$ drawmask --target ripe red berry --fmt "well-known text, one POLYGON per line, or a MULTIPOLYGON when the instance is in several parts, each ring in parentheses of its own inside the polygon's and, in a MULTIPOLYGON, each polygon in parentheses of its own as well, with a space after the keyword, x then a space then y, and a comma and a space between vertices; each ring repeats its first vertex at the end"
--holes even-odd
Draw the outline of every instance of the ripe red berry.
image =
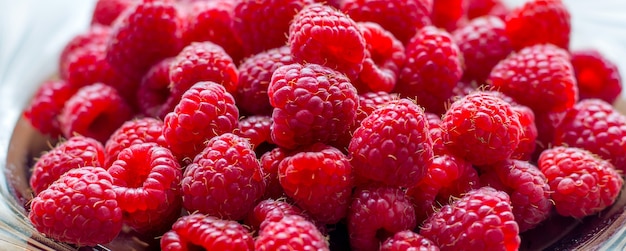
POLYGON ((69 98, 73 96, 77 89, 70 85, 65 80, 49 80, 43 82, 36 91, 23 114, 24 116, 37 131, 52 138, 58 138, 62 133, 58 116, 62 111, 65 103, 69 98))
POLYGON ((498 191, 490 187, 483 187, 469 192, 459 199, 447 205, 427 219, 421 227, 420 234, 434 242, 442 251, 453 250, 505 250, 509 251, 518 250, 521 240, 518 225, 513 215, 509 197, 505 192, 498 191))
POLYGON ((415 217, 415 211, 409 198, 399 187, 375 186, 369 186, 357 189, 354 193, 347 218, 350 246, 353 250, 377 250, 383 241, 398 232, 415 228, 417 224, 415 217))
POLYGON ((328 241, 316 227, 313 223, 301 216, 297 215, 288 215, 276 221, 268 221, 262 227, 258 237, 255 239, 254 250, 258 251, 287 250, 309 250, 328 251, 330 250, 328 241))
POLYGON ((580 99, 598 98, 603 100, 608 103, 612 104, 619 96, 622 90, 622 84, 619 70, 615 64, 604 56, 599 51, 591 49, 585 50, 576 50, 571 52, 571 62, 573 66, 577 84, 579 91, 580 99))
POLYGON ((171 94, 170 85, 170 66, 174 59, 173 57, 169 57, 153 65, 143 77, 139 84, 136 96, 139 113, 145 116, 155 117, 163 119, 167 113, 173 111, 176 104, 174 98, 171 94))
POLYGON ((225 90, 223 86, 213 82, 198 82, 185 92, 181 100, 175 108, 174 111, 167 114, 164 121, 163 135, 171 151, 181 160, 185 158, 192 158, 205 148, 205 142, 210 139, 221 134, 234 131, 238 126, 239 112, 234 102, 234 98, 225 90))
POLYGON ((391 101, 379 107, 363 120, 360 125, 354 132, 348 149, 355 175, 363 178, 380 182, 392 186, 412 187, 426 175, 427 166, 433 157, 432 142, 429 134, 427 120, 423 109, 408 99, 401 99, 395 101, 391 101))
POLYGON ((86 166, 69 171, 35 197, 30 203, 29 219, 36 229, 48 237, 58 241, 84 246, 92 246, 109 243, 122 231, 122 211, 118 204, 112 183, 112 179, 105 169, 100 167, 86 166))
POLYGON ((183 205, 187 211, 203 213, 225 219, 241 220, 250 212, 263 195, 265 187, 262 170, 249 142, 245 139, 230 133, 225 133, 209 140, 203 151, 196 156, 192 163, 186 167, 182 183, 183 205))
POLYGON ((513 9, 505 18, 507 36, 509 37, 515 50, 519 50, 525 47, 540 44, 550 43, 567 50, 569 47, 571 28, 571 19, 569 11, 565 5, 561 0, 535 0, 527 2, 522 6, 513 9))
POLYGON ((104 148, 101 143, 91 138, 80 136, 74 136, 61 142, 52 149, 39 157, 33 168, 30 178, 30 185, 36 195, 45 189, 62 175, 68 171, 77 168, 85 166, 93 166, 102 167, 104 163, 105 153, 104 148))
POLYGON ((494 89, 501 92, 514 99, 517 103, 527 106, 537 113, 554 111, 559 112, 571 108, 578 100, 578 89, 576 85, 573 68, 569 60, 569 56, 568 52, 553 45, 547 44, 541 44, 522 49, 499 62, 492 70, 487 81, 494 89))
POLYGON ((181 217, 172 225, 172 229, 162 236, 160 242, 160 248, 164 251, 173 251, 192 250, 195 248, 200 248, 206 250, 222 250, 245 251, 254 251, 254 241, 250 232, 242 225, 235 221, 219 219, 213 216, 208 216, 203 214, 195 213, 190 215, 181 217))
POLYGON ((571 216, 577 218, 581 218, 601 211, 614 203, 623 185, 623 178, 615 169, 613 165, 588 151, 579 148, 571 147, 557 147, 543 151, 538 160, 538 166, 545 175, 552 191, 551 198, 554 202, 557 213, 564 216, 571 216))
POLYGON ((109 26, 112 25, 115 20, 126 10, 134 5, 140 2, 137 0, 98 0, 95 4, 94 8, 92 12, 91 23, 92 25, 97 24, 109 26))
POLYGON ((111 136, 106 142, 104 147, 106 155, 106 158, 104 162, 104 167, 109 167, 117 158, 118 153, 131 145, 145 143, 155 143, 161 146, 167 146, 162 135, 163 123, 162 121, 155 118, 147 117, 143 117, 130 120, 121 125, 111 136))
POLYGON ((406 52, 407 60, 400 72, 399 78, 394 91, 399 93, 403 97, 415 99, 419 105, 423 106, 427 112, 439 114, 443 114, 449 101, 453 94, 452 90, 457 84, 461 78, 462 74, 461 52, 449 33, 432 26, 426 26, 418 31, 418 32, 409 42, 406 46, 406 52))
POLYGON ((271 105, 275 108, 272 115, 273 122, 271 136, 275 144, 285 148, 292 149, 297 147, 310 145, 316 142, 333 142, 346 132, 355 118, 358 105, 358 98, 356 89, 344 75, 327 67, 315 64, 291 64, 280 67, 274 71, 268 90, 271 105))
POLYGON ((467 15, 470 20, 476 18, 488 15, 495 16, 503 20, 510 10, 503 0, 468 0, 468 6, 467 15))
POLYGON ((278 221, 282 218, 286 216, 293 215, 297 215, 304 216, 303 211, 295 205, 288 202, 284 198, 278 200, 270 199, 266 199, 259 202, 249 213, 244 220, 245 220, 246 225, 250 227, 254 230, 259 231, 267 222, 272 221, 278 221))
POLYGON ((433 0, 433 5, 432 9, 431 18, 433 25, 449 32, 451 32, 460 27, 464 26, 468 21, 467 15, 468 9, 468 0, 433 0))
POLYGON ((70 99, 66 101, 63 110, 59 116, 60 126, 63 130, 63 134, 67 139, 75 134, 82 135, 93 138, 103 143, 107 141, 111 134, 125 122, 132 118, 133 114, 131 108, 113 87, 99 83, 81 87, 70 99))
POLYGON ((367 52, 365 39, 358 26, 352 19, 342 12, 329 6, 318 3, 305 6, 294 18, 289 28, 288 37, 288 41, 293 57, 297 62, 306 63, 312 63, 326 66, 344 74, 351 80, 357 79, 359 74, 363 68, 363 63, 366 57, 367 52))
POLYGON ((512 109, 511 105, 494 94, 488 92, 476 91, 454 102, 444 115, 442 120, 443 140, 445 146, 451 153, 466 160, 475 165, 486 165, 495 163, 509 158, 518 146, 522 132, 522 127, 519 118, 519 114, 512 109))
POLYGON ((424 251, 439 251, 439 249, 433 242, 426 238, 410 230, 404 230, 394 234, 394 235, 383 242, 380 248, 380 251, 403 251, 407 250, 424 251))
POLYGON ((293 199, 298 206, 309 213, 315 220, 322 223, 331 224, 337 223, 346 216, 353 185, 353 180, 352 167, 347 157, 339 150, 321 143, 316 143, 306 148, 302 149, 281 161, 279 165, 278 172, 279 181, 285 192, 289 197, 293 199))
POLYGON ((236 129, 236 134, 244 138, 248 139, 254 150, 258 152, 265 150, 270 147, 266 145, 273 143, 271 139, 271 130, 272 118, 269 116, 260 116, 250 116, 242 118, 239 122, 239 127, 237 131, 236 129))
POLYGON ((279 181, 278 170, 281 161, 292 154, 287 150, 280 147, 275 147, 275 148, 263 154, 260 158, 261 167, 265 176, 264 178, 266 186, 265 192, 263 198, 269 198, 278 199, 286 196, 284 190, 279 181))
POLYGON ((111 35, 111 28, 108 26, 96 24, 90 26, 87 30, 72 37, 70 41, 64 46, 59 57, 59 65, 58 65, 60 77, 61 79, 65 79, 67 76, 63 75, 67 73, 67 67, 69 56, 86 48, 104 46, 108 43, 111 35))

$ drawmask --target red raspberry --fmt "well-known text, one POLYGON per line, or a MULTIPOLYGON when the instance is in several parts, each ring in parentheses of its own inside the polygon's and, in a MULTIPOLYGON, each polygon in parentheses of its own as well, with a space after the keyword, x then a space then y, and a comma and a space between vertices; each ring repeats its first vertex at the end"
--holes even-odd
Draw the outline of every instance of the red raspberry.
POLYGON ((509 158, 518 146, 523 131, 518 113, 513 110, 510 104, 493 94, 487 92, 477 91, 455 101, 444 115, 442 120, 443 140, 446 147, 450 152, 466 160, 475 165, 486 165, 495 163, 509 158))
POLYGON ((623 180, 621 176, 609 162, 599 158, 590 152, 579 148, 571 147, 557 147, 545 150, 540 156, 538 162, 538 166, 545 175, 552 191, 551 197, 554 202, 556 210, 560 215, 581 218, 601 211, 614 203, 623 185, 623 180))
POLYGON ((535 112, 563 111, 572 107, 578 101, 578 89, 576 84, 572 66, 567 57, 566 59, 567 52, 553 45, 545 44, 528 47, 511 55, 497 64, 492 70, 488 79, 488 83, 496 90, 500 91, 514 99, 518 103, 529 107, 535 112))
POLYGON ((348 159, 342 152, 335 148, 320 143, 316 143, 295 153, 281 161, 279 165, 278 172, 279 181, 286 194, 295 201, 298 206, 309 213, 317 222, 329 224, 334 224, 346 216, 353 185, 352 167, 348 159))
POLYGON ((429 133, 433 143, 433 152, 435 156, 437 156, 448 153, 447 149, 444 144, 443 140, 441 124, 442 123, 441 116, 433 113, 425 112, 426 117, 428 125, 429 133))
POLYGON ((183 204, 184 208, 191 213, 196 211, 226 219, 241 220, 253 208, 263 195, 265 187, 262 170, 249 142, 245 139, 230 133, 225 133, 208 141, 204 149, 186 168, 182 182, 183 204))
POLYGON ((426 165, 433 159, 432 142, 429 134, 427 120, 422 108, 406 98, 395 101, 391 101, 373 111, 368 117, 364 119, 354 133, 348 149, 356 176, 393 186, 412 187, 426 175, 426 165))
POLYGON ((471 190, 479 187, 479 177, 477 172, 470 163, 450 154, 442 154, 435 157, 428 166, 426 177, 414 186, 409 188, 406 192, 413 200, 416 215, 415 215, 417 222, 422 222, 425 220, 440 207, 449 203, 450 199, 460 197, 467 192, 471 190))
POLYGON ((531 159, 536 161, 539 155, 544 150, 555 146, 555 131, 561 122, 564 117, 565 112, 549 112, 545 113, 536 113, 535 119, 535 123, 537 130, 537 136, 536 140, 535 149, 532 155, 531 159))
POLYGON ((231 24, 234 22, 234 16, 235 0, 230 0, 226 1, 196 1, 190 4, 191 9, 187 15, 187 21, 183 33, 185 44, 189 44, 192 42, 210 41, 220 46, 225 50, 235 63, 239 63, 244 57, 241 41, 238 38, 231 24))
POLYGON ((81 136, 75 136, 63 141, 49 151, 40 156, 34 166, 30 178, 30 186, 33 190, 35 194, 38 194, 49 186, 61 176, 69 170, 85 166, 103 166, 105 155, 104 148, 101 143, 93 139, 81 136))
MULTIPOLYGON (((176 98, 180 98, 184 92, 197 82, 206 81, 211 81, 223 85, 228 92, 232 94, 237 90, 238 76, 237 68, 232 59, 223 49, 222 47, 209 41, 203 42, 194 42, 184 48, 175 58, 171 63, 170 73, 171 89, 172 95, 176 98)), ((178 102, 178 99, 173 100, 178 102)))
POLYGON ((554 145, 558 146, 565 145, 572 147, 582 148, 589 151, 610 162, 619 170, 626 171, 626 117, 609 104, 599 99, 587 99, 579 102, 571 109, 566 112, 561 122, 556 128, 554 134, 554 145))
POLYGON ((579 91, 580 99, 598 98, 612 104, 619 96, 622 90, 622 85, 619 70, 615 64, 605 57, 599 51, 592 49, 578 50, 571 52, 571 59, 579 91))
POLYGON ((173 251, 192 250, 196 248, 207 250, 254 251, 254 241, 250 232, 242 225, 235 221, 225 220, 211 216, 195 213, 194 214, 182 217, 173 224, 171 230, 164 234, 160 241, 160 248, 164 251, 173 251))
POLYGON ((62 80, 68 77, 64 75, 69 71, 66 70, 68 62, 69 56, 86 48, 102 46, 106 46, 111 35, 111 29, 109 26, 105 26, 97 24, 93 24, 84 32, 80 33, 76 35, 66 44, 61 53, 59 59, 59 73, 62 80))
POLYGON ((505 4, 503 0, 469 0, 468 7, 467 15, 470 20, 479 17, 488 15, 495 16, 503 20, 510 10, 508 8, 505 4))
POLYGON ((446 105, 454 93, 452 91, 461 78, 462 74, 461 52, 458 47, 452 39, 450 34, 433 26, 426 26, 418 31, 406 46, 407 61, 401 71, 394 92, 398 92, 401 96, 417 100, 417 103, 425 108, 427 112, 441 114, 445 112, 446 105))
POLYGON ((433 25, 449 32, 453 31, 460 27, 464 26, 468 22, 467 14, 469 6, 469 0, 433 0, 433 6, 431 16, 431 18, 433 25))
POLYGON ((237 86, 237 91, 235 96, 238 106, 242 112, 258 115, 272 115, 273 108, 270 103, 268 93, 268 87, 272 77, 273 72, 280 67, 294 63, 293 57, 291 56, 291 52, 288 46, 282 46, 282 47, 271 49, 254 55, 246 59, 240 64, 238 69, 239 75, 239 82, 237 86))
POLYGON ((359 22, 357 25, 363 35, 366 42, 367 54, 363 64, 363 68, 354 84, 359 93, 384 91, 389 93, 395 86, 400 69, 405 62, 405 52, 404 47, 401 42, 394 37, 391 33, 387 31, 378 24, 371 22, 359 22))
POLYGON ((283 217, 291 215, 298 215, 303 216, 303 211, 296 206, 284 200, 267 199, 258 203, 248 215, 246 216, 245 221, 246 225, 257 231, 260 230, 260 226, 267 224, 268 221, 279 221, 283 217))
POLYGON ((525 47, 538 44, 550 43, 567 50, 569 46, 571 27, 570 21, 571 17, 567 7, 563 4, 561 0, 534 0, 527 2, 522 6, 513 9, 505 18, 507 35, 510 39, 515 50, 519 50, 525 47))
POLYGON ((65 104, 62 112, 59 117, 61 127, 66 138, 72 137, 75 133, 93 138, 103 143, 106 142, 110 135, 125 122, 133 117, 132 109, 113 87, 99 83, 81 87, 65 104))
POLYGON ((271 130, 272 118, 269 116, 249 116, 241 119, 238 123, 239 127, 236 133, 238 135, 249 140, 250 143, 255 151, 260 150, 264 150, 264 148, 268 148, 267 145, 273 143, 270 136, 271 130))
POLYGON ((164 124, 161 120, 149 117, 145 117, 141 118, 136 118, 128 121, 121 125, 110 137, 105 143, 104 148, 106 157, 103 165, 108 168, 117 158, 119 152, 132 145, 146 143, 155 143, 158 145, 166 147, 167 145, 163 136, 162 137, 162 132, 164 124))
POLYGON ((512 159, 523 160, 527 161, 532 159, 532 155, 535 151, 536 147, 536 143, 538 135, 538 130, 535 121, 535 116, 533 111, 529 108, 525 106, 512 104, 512 110, 518 113, 522 131, 520 138, 519 144, 510 157, 512 159))
POLYGON ((168 102, 172 98, 170 87, 170 66, 174 59, 172 56, 163 60, 153 65, 147 73, 143 77, 139 85, 137 92, 137 100, 139 112, 143 115, 153 117, 164 118, 167 113, 172 112, 176 104, 173 100, 168 102))
POLYGON ((62 134, 59 121, 58 116, 62 111, 65 103, 69 98, 73 96, 77 89, 70 85, 65 80, 46 80, 38 88, 24 112, 23 115, 37 131, 43 134, 48 135, 53 138, 57 138, 62 134))
POLYGON ((274 143, 282 147, 292 149, 297 147, 310 145, 316 142, 332 142, 347 131, 350 125, 355 119, 358 102, 357 91, 345 75, 326 67, 315 64, 292 64, 280 67, 273 74, 268 90, 271 104, 274 108, 272 116, 273 122, 271 135, 274 143))
POLYGON ((552 192, 545 175, 535 166, 529 162, 517 160, 507 160, 487 167, 480 177, 482 185, 487 185, 506 192, 510 196, 512 211, 521 232, 534 228, 549 217, 550 211, 553 206, 550 196, 552 192))
POLYGON ((408 230, 404 230, 394 234, 394 235, 383 242, 380 248, 380 251, 404 251, 408 250, 423 251, 439 251, 439 249, 433 242, 426 238, 412 231, 408 230))
POLYGON ((431 24, 432 0, 388 0, 382 1, 360 0, 343 0, 341 6, 341 10, 356 21, 362 22, 369 21, 377 23, 390 32, 399 40, 404 44, 408 43, 409 39, 413 37, 418 30, 423 27, 431 24))
POLYGON ((170 149, 179 159, 192 158, 205 148, 205 142, 209 139, 227 132, 233 132, 238 126, 238 122, 239 112, 234 102, 234 98, 225 90, 223 86, 213 82, 198 82, 185 92, 181 100, 175 108, 173 112, 168 113, 164 120, 163 136, 168 144, 170 149))
POLYGON ((255 241, 254 250, 259 251, 284 250, 309 250, 328 251, 330 250, 328 241, 325 237, 316 227, 312 222, 299 215, 288 215, 276 221, 268 221, 262 226, 258 237, 255 241))
POLYGON ((278 169, 281 161, 292 154, 281 147, 277 147, 263 154, 260 158, 261 167, 265 176, 264 178, 266 186, 265 193, 263 198, 270 198, 277 199, 286 196, 284 190, 279 182, 278 169))
POLYGON ((519 234, 519 229, 512 212, 509 196, 504 192, 496 190, 490 187, 483 187, 469 192, 459 199, 454 201, 450 205, 446 205, 433 215, 422 225, 420 234, 434 242, 442 251, 451 250, 518 250, 521 240, 519 234))
POLYGON ((97 0, 93 9, 92 14, 91 24, 97 24, 104 25, 108 26, 113 24, 117 17, 121 15, 124 11, 130 8, 134 5, 140 2, 137 0, 97 0))
POLYGON ((416 227, 415 211, 410 200, 400 188, 383 186, 381 187, 365 187, 355 190, 347 218, 350 246, 354 250, 377 250, 382 242, 399 231, 410 230, 416 227))
POLYGON ((365 39, 358 26, 350 17, 338 10, 326 5, 315 3, 304 7, 294 18, 289 28, 288 37, 288 43, 294 58, 297 62, 320 64, 338 71, 345 74, 351 80, 356 80, 363 67, 367 52, 365 39))
POLYGON ((112 26, 112 35, 107 46, 106 58, 112 67, 129 78, 135 80, 140 80, 143 75, 149 70, 151 66, 167 57, 175 56, 181 49, 183 45, 182 34, 182 18, 175 4, 172 0, 143 0, 141 3, 134 6, 123 14, 112 26))
POLYGON ((494 66, 500 61, 506 58, 512 51, 512 47, 511 42, 505 34, 505 25, 502 20, 494 16, 485 16, 472 20, 466 25, 454 31, 452 35, 462 54, 465 68, 463 74, 464 79, 477 81, 481 85, 485 82, 494 66))
POLYGON ((294 18, 294 16, 306 6, 312 4, 313 0, 270 0, 266 1, 246 0, 239 0, 236 4, 234 9, 233 28, 242 41, 243 50, 245 56, 259 53, 271 49, 286 45, 287 40, 285 36, 288 33, 290 24, 294 18))
POLYGON ((35 228, 46 236, 55 240, 83 246, 92 246, 109 243, 122 231, 122 211, 118 204, 112 184, 112 179, 105 169, 99 167, 85 166, 69 171, 35 197, 30 203, 30 210, 28 217, 35 228))

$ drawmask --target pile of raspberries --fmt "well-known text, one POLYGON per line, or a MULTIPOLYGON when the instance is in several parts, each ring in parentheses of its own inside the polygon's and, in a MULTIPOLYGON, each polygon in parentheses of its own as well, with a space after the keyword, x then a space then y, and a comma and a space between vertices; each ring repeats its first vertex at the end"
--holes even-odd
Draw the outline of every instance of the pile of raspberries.
POLYGON ((128 234, 145 243, 144 248, 167 250, 440 250, 518 250, 523 240, 520 233, 539 227, 553 215, 581 219, 612 206, 621 190, 626 163, 626 118, 611 105, 619 98, 622 86, 617 67, 595 49, 570 49, 571 17, 562 0, 532 0, 513 8, 495 0, 209 0, 98 0, 89 29, 71 39, 60 54, 57 77, 44 81, 23 114, 33 127, 50 139, 53 147, 37 158, 30 177, 33 198, 25 206, 32 226, 47 237, 76 247, 110 245, 128 234))

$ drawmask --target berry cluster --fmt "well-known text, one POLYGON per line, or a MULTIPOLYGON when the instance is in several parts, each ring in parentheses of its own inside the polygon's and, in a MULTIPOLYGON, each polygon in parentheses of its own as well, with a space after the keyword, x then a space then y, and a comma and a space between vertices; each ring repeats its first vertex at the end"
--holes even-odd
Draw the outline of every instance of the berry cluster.
POLYGON ((76 246, 106 245, 119 240, 117 236, 131 234, 153 248, 171 250, 517 250, 525 239, 521 233, 538 227, 554 214, 580 219, 611 207, 621 190, 626 166, 626 118, 612 106, 622 89, 617 67, 597 51, 569 49, 570 15, 561 0, 533 0, 510 10, 498 0, 481 1, 429 0, 261 0, 190 1, 176 0, 98 0, 89 30, 75 36, 64 48, 59 61, 59 78, 42 83, 23 115, 42 134, 61 140, 37 159, 29 179, 34 197, 26 207, 32 225, 47 237, 76 246))

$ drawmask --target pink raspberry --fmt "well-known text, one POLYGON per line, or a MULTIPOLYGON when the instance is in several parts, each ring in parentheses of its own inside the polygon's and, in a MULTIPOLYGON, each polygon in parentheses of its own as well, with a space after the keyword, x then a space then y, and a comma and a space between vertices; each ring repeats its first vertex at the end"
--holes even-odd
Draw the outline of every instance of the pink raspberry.
POLYGON ((186 167, 182 183, 183 205, 186 210, 192 212, 198 212, 219 217, 224 219, 241 220, 250 212, 263 195, 265 187, 262 170, 249 142, 245 139, 230 133, 226 133, 209 140, 206 144, 206 148, 196 156, 192 163, 186 167))
POLYGON ((612 164, 583 149, 572 147, 556 147, 542 152, 538 161, 538 166, 547 179, 549 186, 552 191, 551 198, 554 202, 557 213, 564 216, 571 216, 579 219, 584 217, 601 211, 614 203, 623 185, 623 179, 612 164))
POLYGON ((337 139, 346 132, 355 118, 358 105, 358 98, 356 89, 344 75, 327 67, 315 64, 293 64, 280 67, 273 74, 268 90, 271 105, 275 108, 272 115, 273 122, 271 134, 274 143, 285 148, 292 149, 297 147, 310 145, 316 142, 331 142, 337 139))
POLYGON ((353 185, 353 179, 352 168, 348 158, 342 152, 337 149, 322 143, 316 143, 297 152, 281 161, 279 165, 278 172, 279 181, 285 192, 289 197, 293 199, 298 206, 309 213, 317 222, 329 224, 333 224, 338 222, 345 217, 347 212, 353 185))
POLYGON ((453 94, 452 90, 457 84, 461 78, 462 74, 461 52, 449 33, 432 26, 426 26, 418 31, 418 32, 409 42, 406 46, 406 52, 407 60, 400 72, 399 78, 394 91, 400 93, 401 96, 417 100, 417 103, 425 108, 427 112, 439 114, 443 114, 448 103, 453 94))
POLYGON ((351 80, 356 80, 363 67, 367 52, 365 39, 358 26, 350 17, 338 10, 326 5, 316 3, 305 6, 294 18, 290 26, 288 34, 288 43, 294 58, 297 62, 306 63, 312 63, 326 66, 344 74, 351 80))
POLYGON ((220 219, 213 216, 208 216, 203 214, 195 213, 190 215, 181 217, 172 225, 172 229, 162 236, 160 242, 160 248, 164 251, 171 251, 192 250, 196 248, 207 250, 231 250, 254 251, 254 240, 250 232, 242 225, 235 221, 220 219))
POLYGON ((170 84, 170 66, 174 59, 173 57, 169 57, 153 65, 143 77, 139 84, 136 97, 139 111, 142 115, 151 117, 164 118, 166 114, 172 111, 177 103, 167 102, 171 95, 170 84))
POLYGON ((377 250, 383 241, 398 232, 415 228, 417 224, 415 217, 415 211, 410 200, 400 188, 382 186, 380 187, 375 186, 371 187, 365 187, 357 189, 354 193, 347 218, 350 246, 354 250, 377 250))
POLYGON ((210 139, 221 134, 234 131, 238 126, 238 122, 239 112, 234 102, 234 98, 225 90, 223 86, 213 82, 198 82, 185 92, 181 100, 175 108, 174 111, 167 114, 164 120, 163 135, 170 149, 180 160, 187 158, 192 158, 205 148, 205 142, 210 139))
POLYGON ((404 230, 396 233, 391 237, 386 240, 381 244, 380 251, 403 251, 407 250, 432 251, 439 251, 439 249, 433 242, 426 238, 412 231, 408 230, 404 230))
POLYGON ((37 131, 52 138, 58 138, 62 133, 58 116, 62 111, 65 103, 69 98, 73 96, 77 89, 70 85, 65 80, 46 80, 39 86, 25 110, 23 114, 24 116, 37 131))
POLYGON ((412 187, 426 175, 426 167, 433 157, 432 142, 428 130, 428 126, 424 112, 421 107, 406 99, 395 100, 391 101, 373 111, 370 115, 364 119, 354 133, 348 149, 351 159, 351 163, 357 176, 376 181, 392 186, 412 187))

